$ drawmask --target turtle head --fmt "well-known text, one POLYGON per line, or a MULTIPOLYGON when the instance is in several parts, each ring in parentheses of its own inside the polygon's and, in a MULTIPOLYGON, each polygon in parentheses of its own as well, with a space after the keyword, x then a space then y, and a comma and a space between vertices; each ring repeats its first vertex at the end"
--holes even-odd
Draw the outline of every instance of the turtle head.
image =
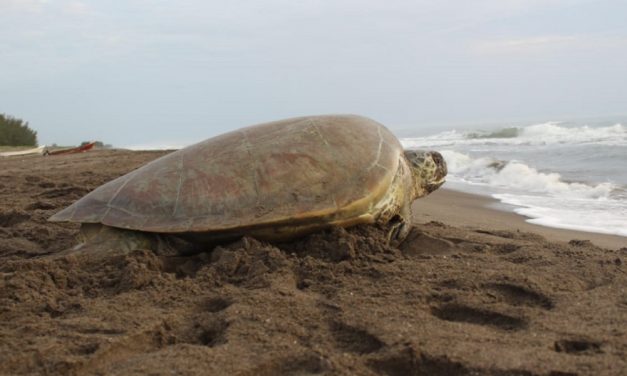
POLYGON ((440 153, 435 151, 411 150, 406 150, 404 153, 412 172, 414 185, 414 199, 425 196, 439 188, 445 181, 445 177, 447 174, 447 167, 446 162, 440 153))

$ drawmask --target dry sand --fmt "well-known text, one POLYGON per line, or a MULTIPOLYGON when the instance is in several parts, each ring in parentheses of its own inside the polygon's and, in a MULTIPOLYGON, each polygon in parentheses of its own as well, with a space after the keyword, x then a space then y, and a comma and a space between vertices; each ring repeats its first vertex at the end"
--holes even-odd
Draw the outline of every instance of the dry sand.
POLYGON ((189 257, 159 257, 149 250, 103 256, 86 252, 63 257, 57 253, 76 244, 77 225, 47 223, 46 218, 94 188, 165 153, 159 152, 96 151, 75 156, 0 158, 0 374, 96 374, 105 375, 218 374, 267 375, 279 374, 452 375, 624 375, 627 368, 627 283, 625 238, 549 229, 530 225, 517 215, 488 209, 489 199, 443 190, 415 203, 415 229, 399 248, 388 247, 381 240, 384 229, 364 226, 348 230, 334 229, 287 244, 273 245, 246 239, 189 257))

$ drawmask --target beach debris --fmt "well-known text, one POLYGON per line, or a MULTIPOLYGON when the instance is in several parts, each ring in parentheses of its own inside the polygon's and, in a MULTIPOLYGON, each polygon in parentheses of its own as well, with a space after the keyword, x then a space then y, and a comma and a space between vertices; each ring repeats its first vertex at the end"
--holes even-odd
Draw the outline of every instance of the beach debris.
POLYGON ((101 186, 50 218, 51 222, 65 221, 82 223, 82 238, 90 244, 102 244, 97 248, 154 249, 159 245, 180 244, 180 239, 195 245, 218 244, 247 236, 266 241, 285 241, 331 227, 347 227, 365 223, 389 226, 388 242, 401 242, 410 230, 411 202, 432 192, 444 183, 447 170, 444 158, 436 151, 404 150, 396 137, 382 125, 370 119, 354 115, 331 115, 293 118, 247 127, 212 138, 169 154, 101 186))
POLYGON ((41 155, 45 156, 54 155, 61 155, 79 153, 85 152, 93 149, 97 142, 90 142, 81 145, 77 147, 61 148, 53 147, 49 147, 45 145, 34 148, 22 150, 12 151, 0 152, 0 157, 12 157, 34 155, 41 155))
POLYGON ((57 149, 46 148, 42 154, 46 156, 51 155, 59 155, 72 154, 86 152, 94 148, 97 142, 90 142, 85 144, 84 144, 77 147, 57 149))
POLYGON ((44 145, 45 146, 41 146, 33 148, 22 150, 0 152, 0 157, 10 157, 21 156, 34 155, 38 154, 39 155, 43 155, 46 151, 46 146, 44 145))

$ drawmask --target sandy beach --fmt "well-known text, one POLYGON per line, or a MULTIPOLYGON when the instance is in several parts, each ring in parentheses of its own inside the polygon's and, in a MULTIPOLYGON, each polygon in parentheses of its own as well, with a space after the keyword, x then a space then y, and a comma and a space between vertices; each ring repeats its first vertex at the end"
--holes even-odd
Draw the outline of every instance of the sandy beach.
POLYGON ((385 229, 364 225, 347 230, 336 228, 286 244, 269 244, 248 238, 191 256, 165 257, 148 250, 100 256, 91 254, 58 255, 77 244, 78 224, 48 223, 47 218, 100 185, 163 155, 164 151, 95 150, 89 153, 51 157, 31 156, 0 159, 0 375, 69 375, 234 375, 315 374, 354 375, 624 375, 627 371, 627 238, 542 227, 526 223, 525 218, 499 208, 490 198, 442 189, 414 203, 414 229, 398 248, 384 244, 385 229))

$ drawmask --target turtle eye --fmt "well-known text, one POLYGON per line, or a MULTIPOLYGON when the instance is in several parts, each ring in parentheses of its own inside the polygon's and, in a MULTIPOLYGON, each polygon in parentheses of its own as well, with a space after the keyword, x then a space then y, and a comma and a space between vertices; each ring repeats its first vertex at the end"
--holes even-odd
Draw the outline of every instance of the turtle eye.
POLYGON ((405 153, 407 158, 412 164, 415 167, 420 167, 424 165, 425 159, 425 154, 426 153, 415 150, 410 150, 405 153))

